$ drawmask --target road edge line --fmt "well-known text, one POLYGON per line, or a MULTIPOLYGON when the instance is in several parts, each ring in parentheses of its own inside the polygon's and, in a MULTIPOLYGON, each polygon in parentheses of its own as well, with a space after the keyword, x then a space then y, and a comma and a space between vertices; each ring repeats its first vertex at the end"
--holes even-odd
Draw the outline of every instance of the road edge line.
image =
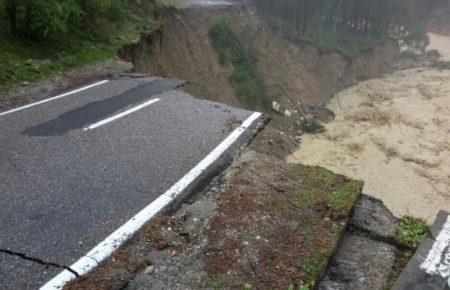
MULTIPOLYGON (((83 257, 69 267, 80 275, 85 275, 96 267, 106 259, 132 236, 154 217, 163 210, 175 202, 177 198, 181 196, 185 189, 189 186, 204 172, 215 162, 224 155, 229 148, 233 146, 238 139, 250 128, 252 124, 260 118, 262 114, 258 112, 254 112, 237 128, 229 135, 214 149, 193 168, 168 190, 151 203, 111 234, 103 241, 96 246, 83 257)), ((64 270, 39 289, 44 290, 62 289, 67 283, 77 277, 68 270, 64 270)))
POLYGON ((0 117, 6 115, 19 111, 33 107, 51 101, 58 99, 90 89, 90 88, 98 86, 106 83, 110 81, 108 80, 103 80, 98 82, 97 82, 65 93, 49 98, 39 101, 32 103, 19 107, 3 112, 0 112, 0 117))

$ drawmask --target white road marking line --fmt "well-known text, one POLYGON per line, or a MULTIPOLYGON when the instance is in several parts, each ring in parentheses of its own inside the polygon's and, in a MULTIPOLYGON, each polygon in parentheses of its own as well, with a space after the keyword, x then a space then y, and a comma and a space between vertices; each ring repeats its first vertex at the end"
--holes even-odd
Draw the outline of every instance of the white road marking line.
POLYGON ((150 105, 159 101, 161 100, 159 98, 155 98, 130 109, 110 117, 98 122, 91 125, 90 125, 82 130, 86 131, 91 130, 104 125, 118 119, 137 111, 142 109, 150 105))
MULTIPOLYGON (((124 224, 70 267, 70 268, 82 276, 92 270, 108 257, 119 247, 125 242, 145 224, 162 210, 169 205, 206 169, 222 156, 230 146, 232 146, 238 139, 261 115, 261 113, 255 112, 243 122, 243 124, 237 128, 221 143, 182 178, 163 194, 124 224)), ((74 274, 67 270, 64 270, 39 289, 43 290, 60 289, 70 281, 75 278, 74 274)))
POLYGON ((426 273, 433 275, 437 274, 445 278, 450 277, 450 216, 448 216, 446 221, 443 226, 426 258, 420 266, 426 273))
POLYGON ((81 88, 59 95, 46 99, 36 102, 32 103, 16 108, 0 113, 0 116, 6 115, 32 107, 48 102, 54 100, 68 96, 79 92, 87 90, 93 87, 101 85, 106 83, 110 81, 108 80, 103 80, 81 88))

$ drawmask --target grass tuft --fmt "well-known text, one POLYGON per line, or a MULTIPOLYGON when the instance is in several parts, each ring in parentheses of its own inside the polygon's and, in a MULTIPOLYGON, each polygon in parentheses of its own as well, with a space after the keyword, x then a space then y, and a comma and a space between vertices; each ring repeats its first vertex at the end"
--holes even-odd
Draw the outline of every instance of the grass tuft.
POLYGON ((402 219, 401 223, 397 230, 395 240, 401 245, 411 248, 417 248, 425 237, 427 233, 429 227, 425 221, 421 219, 413 217, 409 215, 404 215, 402 219))

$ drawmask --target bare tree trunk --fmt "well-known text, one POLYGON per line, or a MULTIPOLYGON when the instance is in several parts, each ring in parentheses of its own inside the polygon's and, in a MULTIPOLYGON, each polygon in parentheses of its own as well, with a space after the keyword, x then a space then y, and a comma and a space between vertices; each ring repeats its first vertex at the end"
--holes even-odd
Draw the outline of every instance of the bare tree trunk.
POLYGON ((8 20, 10 24, 11 34, 15 34, 17 29, 16 22, 16 4, 15 0, 6 0, 5 6, 8 20))
POLYGON ((333 30, 334 34, 336 34, 338 22, 339 22, 340 14, 341 14, 342 0, 339 0, 338 8, 335 21, 333 30))

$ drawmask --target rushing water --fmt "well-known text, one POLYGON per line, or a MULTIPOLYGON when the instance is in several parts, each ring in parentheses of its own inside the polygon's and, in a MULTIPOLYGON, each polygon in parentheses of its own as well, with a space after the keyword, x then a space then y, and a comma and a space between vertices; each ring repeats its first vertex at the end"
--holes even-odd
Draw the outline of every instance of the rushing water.
MULTIPOLYGON (((365 182, 364 192, 379 198, 398 216, 408 213, 432 221, 440 209, 450 211, 450 70, 438 70, 430 68, 419 68, 394 72, 379 79, 368 80, 341 92, 327 106, 336 114, 335 120, 327 124, 325 133, 312 135, 308 134, 302 137, 300 150, 288 157, 289 161, 322 166, 365 182)), ((450 46, 441 44, 450 40, 445 38, 432 36, 430 48, 445 48, 440 52, 445 58, 450 56, 450 46)))

